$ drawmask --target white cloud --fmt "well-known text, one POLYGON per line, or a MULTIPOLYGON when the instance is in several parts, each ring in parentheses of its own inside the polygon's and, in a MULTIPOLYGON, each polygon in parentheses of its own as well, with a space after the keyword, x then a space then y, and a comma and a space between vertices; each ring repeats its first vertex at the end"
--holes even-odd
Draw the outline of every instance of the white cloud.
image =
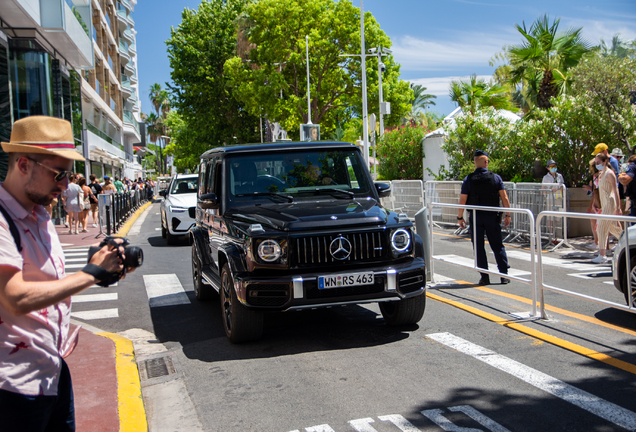
POLYGON ((493 55, 502 50, 503 46, 515 42, 508 34, 495 36, 483 34, 459 35, 461 39, 457 40, 425 40, 410 36, 405 36, 396 41, 392 47, 394 57, 404 70, 433 71, 465 69, 467 67, 487 67, 489 61, 493 55))
MULTIPOLYGON (((422 78, 409 80, 409 82, 426 87, 426 93, 435 95, 439 97, 442 96, 448 96, 449 92, 449 87, 451 80, 468 80, 470 76, 448 76, 444 77, 422 78)), ((477 78, 486 80, 487 82, 491 80, 492 76, 490 75, 478 75, 477 78)))

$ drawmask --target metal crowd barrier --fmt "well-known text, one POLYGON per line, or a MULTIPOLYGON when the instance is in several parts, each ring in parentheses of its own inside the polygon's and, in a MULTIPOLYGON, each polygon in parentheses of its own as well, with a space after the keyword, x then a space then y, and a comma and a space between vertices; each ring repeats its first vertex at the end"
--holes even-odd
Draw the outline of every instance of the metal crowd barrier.
MULTIPOLYGON (((552 211, 567 212, 567 190, 565 185, 534 183, 523 183, 503 182, 512 208, 529 209, 535 217, 543 211, 552 211)), ((462 181, 426 181, 425 186, 425 202, 430 202, 454 204, 459 204, 462 181)), ((570 246, 567 239, 567 223, 564 217, 551 217, 543 222, 544 239, 548 242, 559 239, 552 251, 564 245, 570 246)), ((502 229, 506 234, 504 241, 512 242, 522 238, 529 238, 533 229, 528 220, 513 212, 511 224, 507 227, 502 229)), ((434 224, 441 229, 443 225, 458 226, 456 217, 456 213, 447 208, 437 208, 432 215, 434 224)), ((465 234, 467 230, 457 229, 456 234, 465 234)))
POLYGON ((100 235, 103 234, 109 236, 119 230, 127 219, 147 200, 147 195, 152 192, 144 190, 125 191, 120 193, 112 194, 98 194, 100 235))
MULTIPOLYGON (((521 278, 481 268, 477 267, 476 238, 476 230, 473 230, 473 266, 468 266, 440 258, 434 257, 434 248, 433 235, 429 235, 429 242, 431 274, 432 282, 434 282, 434 262, 439 261, 487 274, 506 278, 529 284, 531 288, 532 306, 532 310, 529 317, 534 318, 538 318, 537 309, 537 273, 535 265, 532 265, 530 279, 521 278)), ((457 217, 457 209, 463 209, 472 211, 473 222, 477 220, 477 215, 476 211, 500 212, 503 210, 499 207, 479 206, 462 205, 436 202, 429 202, 428 207, 429 220, 428 225, 430 232, 432 233, 434 223, 433 216, 433 208, 445 208, 453 210, 455 221, 457 217)), ((505 210, 519 217, 526 216, 529 222, 530 232, 530 246, 531 262, 536 263, 535 256, 540 254, 535 252, 535 234, 534 229, 535 221, 533 213, 529 209, 517 208, 511 208, 505 210)))
POLYGON ((383 207, 403 213, 407 214, 409 218, 413 219, 418 211, 425 206, 423 183, 421 180, 396 180, 388 182, 383 182, 391 185, 391 195, 380 200, 383 207))
MULTIPOLYGON (((579 293, 550 285, 544 283, 543 278, 542 254, 538 252, 538 262, 537 260, 538 269, 536 273, 537 277, 537 288, 540 306, 540 314, 541 318, 547 318, 545 311, 544 291, 548 290, 601 304, 636 314, 636 308, 633 304, 633 301, 629 301, 629 305, 622 304, 579 293)), ((539 214, 535 221, 536 227, 536 231, 540 237, 544 219, 552 217, 559 218, 565 218, 607 220, 622 222, 632 222, 636 221, 636 217, 612 215, 591 215, 587 213, 564 213, 553 211, 544 211, 539 214)), ((624 232, 626 249, 625 258, 626 262, 625 271, 626 284, 628 291, 627 299, 633 299, 633 295, 631 281, 631 253, 630 249, 628 223, 625 223, 623 228, 624 232)))

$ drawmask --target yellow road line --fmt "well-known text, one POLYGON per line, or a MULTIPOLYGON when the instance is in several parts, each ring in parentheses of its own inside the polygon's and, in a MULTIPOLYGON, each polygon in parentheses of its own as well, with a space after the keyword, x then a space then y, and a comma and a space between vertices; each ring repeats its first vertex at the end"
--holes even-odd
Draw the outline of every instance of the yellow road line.
MULTIPOLYGON (((533 337, 592 359, 597 360, 636 375, 636 365, 617 359, 607 355, 567 341, 537 330, 532 329, 524 325, 504 319, 470 306, 427 292, 427 297, 471 313, 485 319, 528 335, 533 337)), ((466 283, 461 280, 460 283, 466 283)))
POLYGON ((107 332, 96 333, 101 336, 109 338, 114 341, 116 352, 116 363, 118 390, 118 405, 120 432, 133 432, 142 431, 146 432, 148 429, 146 415, 141 392, 141 388, 138 370, 134 355, 133 343, 128 339, 119 335, 107 332))
MULTIPOLYGON (((573 318, 593 324, 594 324, 624 333, 634 336, 636 336, 636 332, 627 328, 622 327, 607 323, 598 319, 552 306, 546 304, 545 309, 549 311, 573 318)), ((496 295, 512 299, 524 303, 532 305, 532 300, 527 298, 485 287, 475 287, 476 289, 496 295)), ((473 285, 471 283, 461 281, 461 284, 473 285)))
POLYGON ((116 234, 113 235, 116 237, 125 237, 128 233, 134 223, 145 210, 152 204, 152 200, 143 205, 127 220, 116 234))

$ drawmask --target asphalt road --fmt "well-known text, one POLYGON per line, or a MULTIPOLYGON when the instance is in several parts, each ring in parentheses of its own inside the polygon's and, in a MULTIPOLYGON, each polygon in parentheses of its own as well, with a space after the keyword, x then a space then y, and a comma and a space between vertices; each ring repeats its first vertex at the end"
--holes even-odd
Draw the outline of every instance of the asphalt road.
MULTIPOLYGON (((267 315, 263 339, 253 344, 232 345, 223 334, 219 301, 198 302, 192 292, 190 247, 186 242, 170 248, 160 236, 159 204, 151 205, 137 233, 130 233, 131 242, 144 248, 145 264, 114 287, 103 289, 109 300, 73 304, 74 313, 116 309, 117 317, 89 318, 84 321, 107 331, 119 332, 134 328, 147 330, 168 347, 204 431, 330 432, 451 431, 593 431, 636 430, 636 357, 635 353, 636 315, 553 292, 546 292, 549 320, 515 320, 510 314, 530 311, 530 286, 521 282, 477 288, 478 273, 443 262, 435 262, 436 285, 430 287, 426 313, 419 325, 408 328, 387 328, 376 304, 267 315), (165 306, 155 298, 167 289, 174 300, 165 306)), ((544 279, 549 284, 614 301, 624 300, 611 284, 611 267, 590 265, 591 252, 566 250, 561 253, 546 253, 549 264, 544 266, 544 279)), ((471 241, 454 236, 452 231, 439 230, 435 235, 434 255, 448 261, 472 260, 471 241)), ((520 247, 507 247, 513 274, 529 279, 529 251, 520 247)))

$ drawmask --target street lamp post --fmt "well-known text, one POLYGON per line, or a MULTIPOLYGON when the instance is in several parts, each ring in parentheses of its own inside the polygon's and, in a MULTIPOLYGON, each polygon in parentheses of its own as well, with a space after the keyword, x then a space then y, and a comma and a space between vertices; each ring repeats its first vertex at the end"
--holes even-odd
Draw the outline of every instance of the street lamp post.
POLYGON ((371 55, 378 57, 378 66, 379 88, 379 114, 380 136, 382 136, 384 132, 383 109, 383 97, 382 74, 384 71, 385 66, 382 62, 382 57, 391 54, 392 52, 390 49, 379 47, 375 48, 372 48, 368 50, 371 55))

